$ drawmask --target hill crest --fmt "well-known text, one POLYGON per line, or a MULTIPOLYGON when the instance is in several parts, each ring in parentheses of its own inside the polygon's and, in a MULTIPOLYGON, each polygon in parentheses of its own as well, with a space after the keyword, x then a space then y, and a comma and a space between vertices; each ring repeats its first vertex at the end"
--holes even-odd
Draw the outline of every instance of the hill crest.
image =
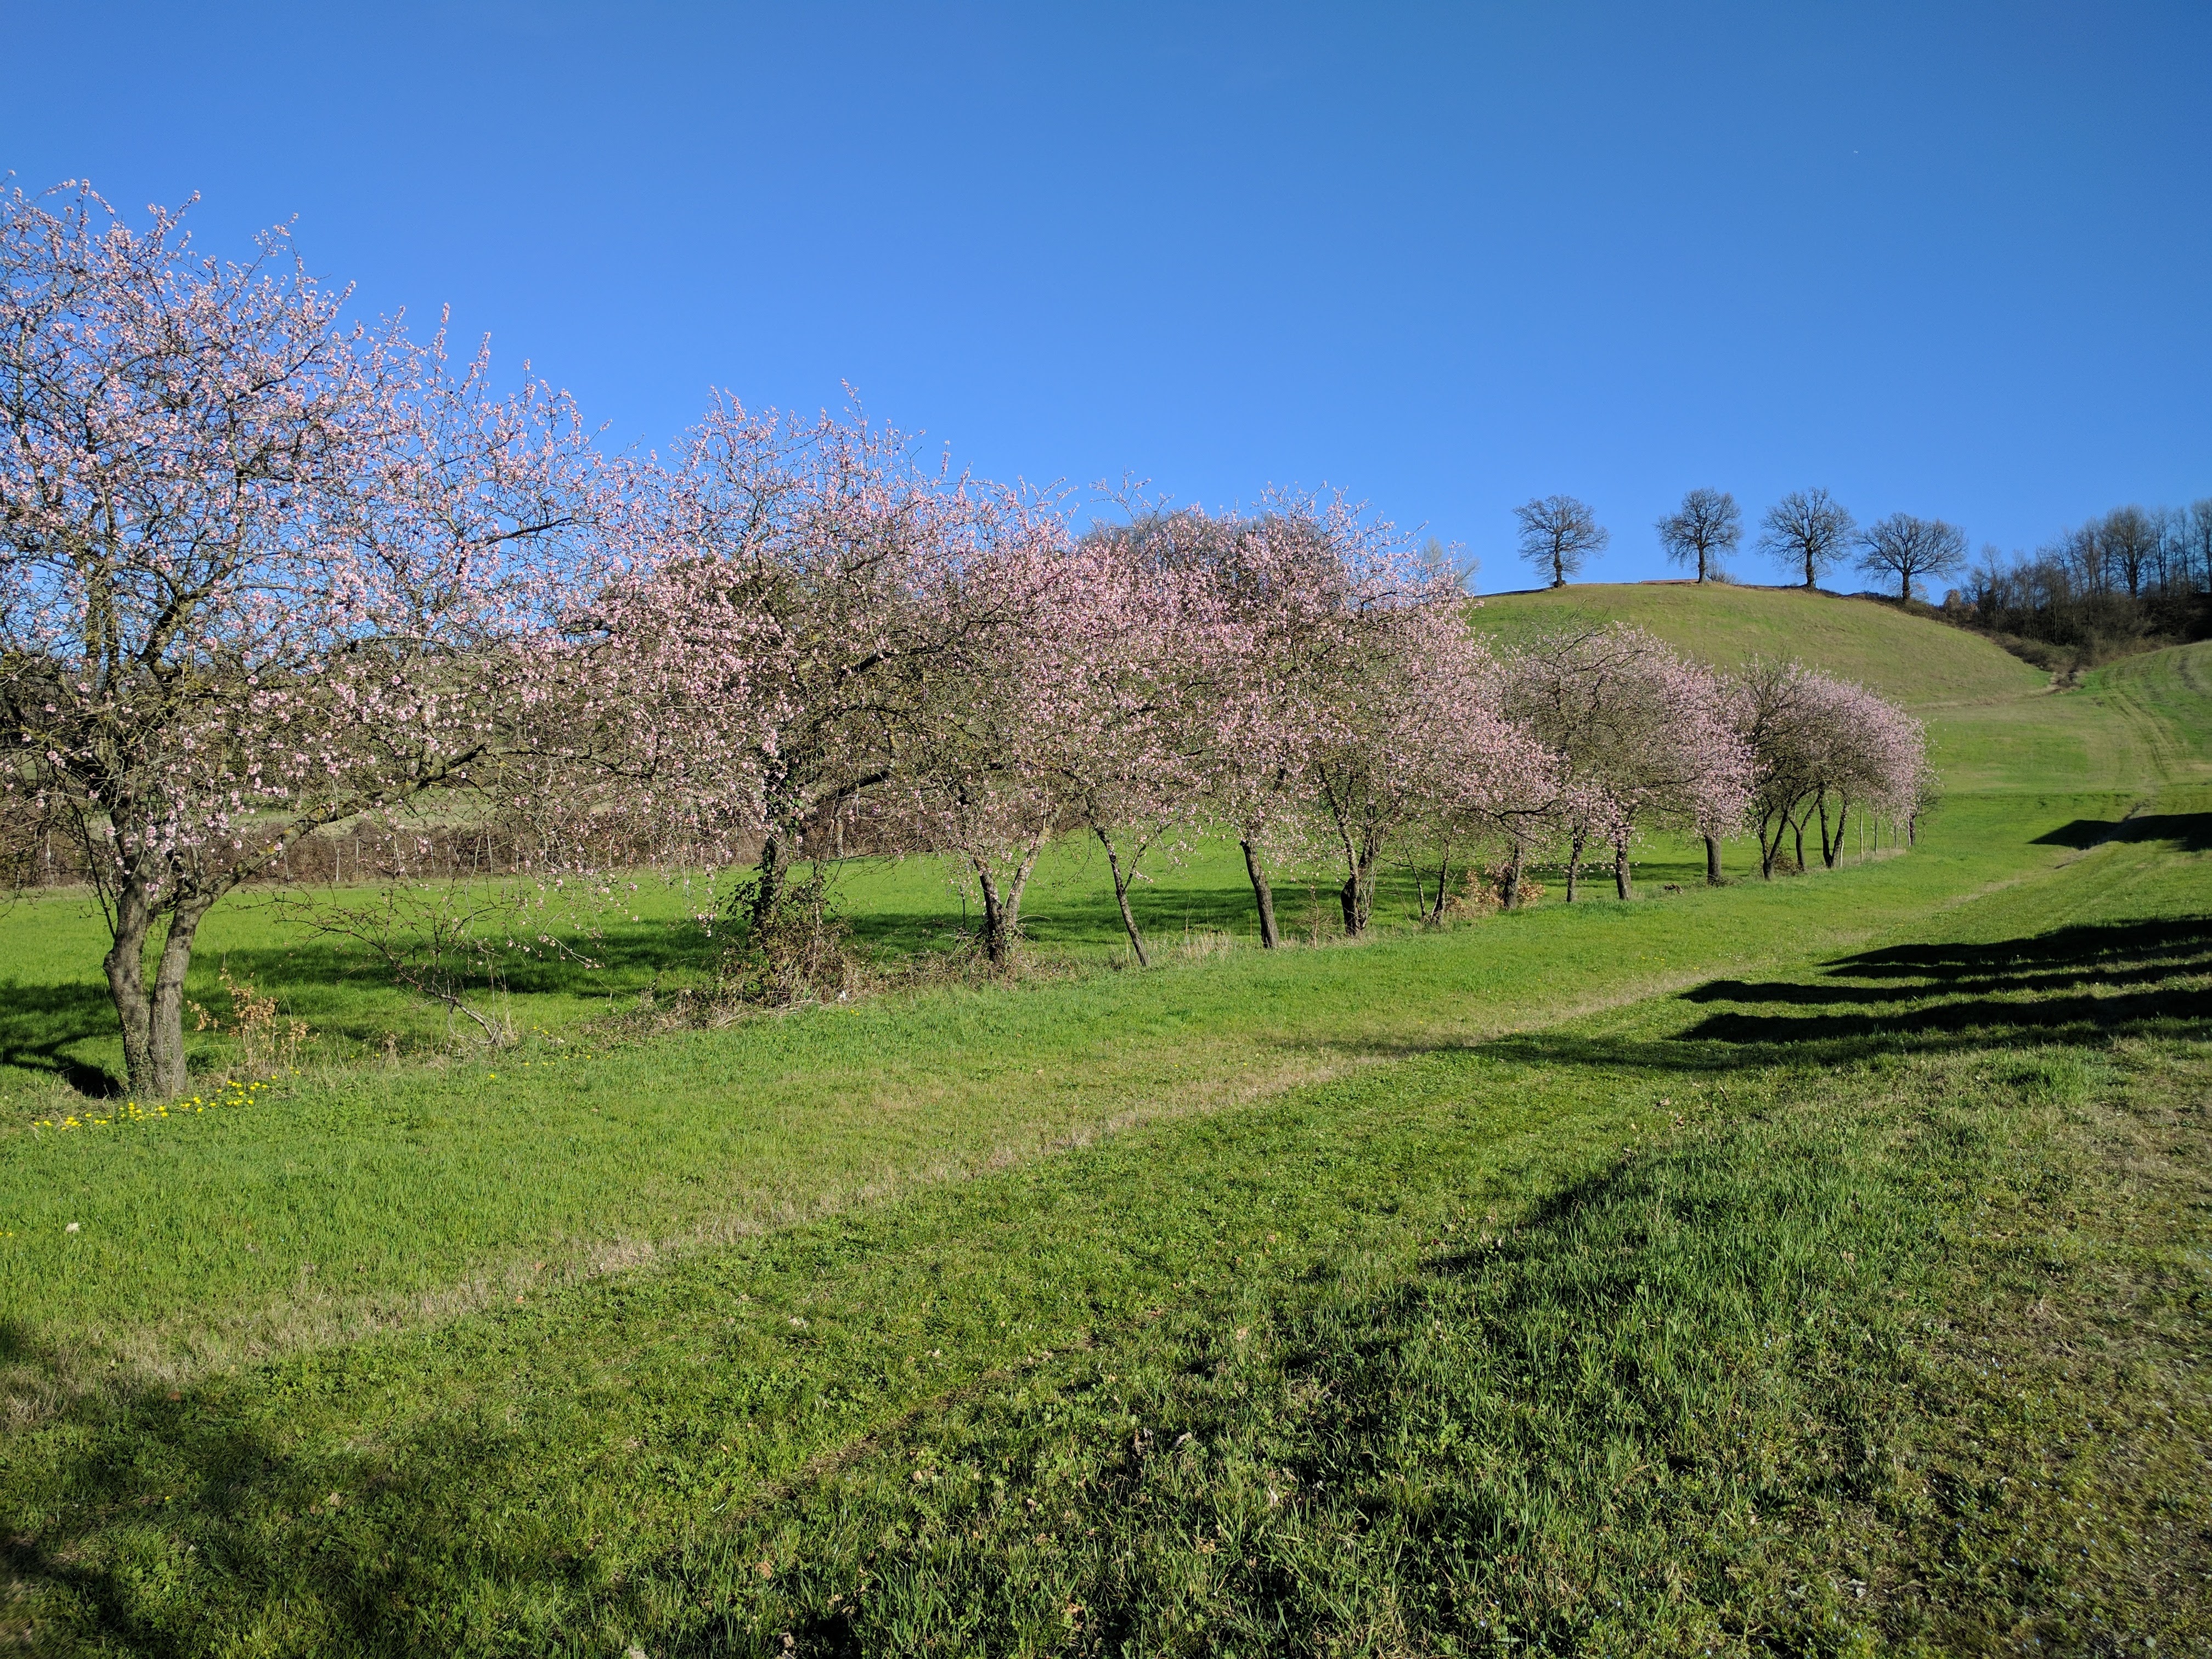
POLYGON ((2048 686, 2048 676, 1980 636, 1867 599, 1793 587, 1757 587, 1677 581, 1595 583, 1483 596, 1469 611, 1473 627, 1508 641, 1529 628, 1575 614, 1639 624, 1686 654, 1716 667, 1732 668, 1753 657, 1796 658, 1814 668, 1860 683, 1909 708, 1923 709, 2030 695, 2048 686))

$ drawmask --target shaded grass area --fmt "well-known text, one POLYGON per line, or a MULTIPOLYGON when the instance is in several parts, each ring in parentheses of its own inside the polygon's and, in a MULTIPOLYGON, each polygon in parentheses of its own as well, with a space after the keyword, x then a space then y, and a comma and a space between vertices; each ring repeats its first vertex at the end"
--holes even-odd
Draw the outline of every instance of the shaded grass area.
POLYGON ((1501 1041, 1458 1042, 1238 1110, 1125 1131, 1089 1147, 613 1279, 537 1292, 432 1332, 392 1334, 167 1388, 86 1377, 79 1358, 18 1324, 6 1340, 22 1417, 0 1464, 17 1628, 58 1651, 485 1652, 1015 1651, 1993 1650, 2034 1637, 2057 1651, 2185 1645, 2208 1616, 2204 1465, 2212 1434, 2203 1367, 2212 1192, 2203 1115, 2212 1066, 2203 859, 2160 843, 2109 843, 2036 887, 2002 890, 1914 939, 1501 1041), (1838 1034, 1873 996, 1888 1017, 1838 1034))
POLYGON ((1129 1652, 2190 1650, 2212 1618, 2204 1462, 2212 1428, 2203 1377, 2205 1156, 2190 1102, 2212 1076, 2202 1042, 2189 1051, 2082 1057, 1998 1049, 1778 1082, 1708 1128, 1704 1100, 1656 1108, 1660 1134, 1523 1209, 1463 1189, 1421 1206, 1394 1250, 1241 1285, 1152 1332, 1053 1364, 913 1425, 775 1507, 738 1536, 679 1552, 658 1580, 701 1597, 671 1648, 774 1652, 790 1632, 802 1651, 956 1650, 1129 1652), (744 1564, 757 1553, 776 1576, 748 1583, 744 1564))

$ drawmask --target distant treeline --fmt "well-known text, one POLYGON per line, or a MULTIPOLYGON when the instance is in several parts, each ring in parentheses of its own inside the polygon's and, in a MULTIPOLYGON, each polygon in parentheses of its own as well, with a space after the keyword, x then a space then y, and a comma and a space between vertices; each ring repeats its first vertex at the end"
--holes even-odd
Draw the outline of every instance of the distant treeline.
POLYGON ((2212 497, 2184 507, 2122 507, 2076 527, 2033 555, 2004 556, 1991 546, 1947 598, 1942 611, 1948 620, 1990 635, 2015 653, 2057 672, 2077 672, 2122 655, 2212 636, 2212 497))

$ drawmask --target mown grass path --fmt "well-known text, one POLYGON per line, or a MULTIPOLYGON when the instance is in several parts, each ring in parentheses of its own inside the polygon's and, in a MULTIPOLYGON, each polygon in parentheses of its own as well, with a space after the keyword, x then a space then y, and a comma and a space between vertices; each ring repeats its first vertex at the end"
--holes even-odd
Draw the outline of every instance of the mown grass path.
POLYGON ((1951 804, 1915 854, 1793 881, 1510 915, 1445 933, 1284 953, 1238 952, 1145 975, 1097 974, 1068 982, 956 991, 757 1021, 737 1030, 665 1037, 577 1060, 542 1050, 444 1068, 287 1080, 252 1105, 152 1124, 9 1135, 0 1146, 8 1237, 0 1241, 0 1297, 48 1342, 110 1352, 168 1376, 397 1323, 434 1322, 573 1279, 1034 1157, 1117 1127, 1248 1102, 1409 1054, 1480 1040, 1723 975, 1768 969, 1911 925, 1981 890, 2045 872, 2081 854, 2068 825, 2119 819, 2131 797, 1964 797, 1951 804))

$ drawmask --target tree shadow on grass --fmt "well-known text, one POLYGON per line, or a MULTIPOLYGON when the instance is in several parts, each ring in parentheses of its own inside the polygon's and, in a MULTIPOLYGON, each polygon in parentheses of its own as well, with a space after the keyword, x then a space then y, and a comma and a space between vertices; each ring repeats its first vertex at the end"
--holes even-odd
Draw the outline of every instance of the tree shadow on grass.
POLYGON ((2191 813, 2144 813, 2118 820, 2076 819, 2036 839, 2036 845, 2054 845, 2085 849, 2109 842, 2136 844, 2165 843, 2181 852, 2199 853, 2212 850, 2212 812, 2191 813))
POLYGON ((78 1043, 114 1037, 117 1026, 113 1003, 102 988, 87 984, 27 985, 13 981, 0 987, 0 1066, 58 1077, 82 1094, 99 1098, 118 1094, 122 1083, 104 1067, 77 1058, 68 1051, 78 1043))
POLYGON ((1997 1045, 2094 1044, 2137 1036, 2198 1037, 2212 1035, 2212 917, 2200 916, 2078 926, 2002 941, 1899 945, 1841 957, 1802 981, 1713 980, 1680 994, 1684 1004, 1716 1006, 1714 1012, 1663 1038, 1618 1038, 1541 1031, 1482 1044, 1486 1055, 1529 1063, 1652 1067, 1686 1073, 1797 1064, 1837 1065, 1889 1054, 1997 1045))
MULTIPOLYGON (((521 1485, 503 1468, 511 1455, 495 1435, 439 1433, 434 1451, 406 1441, 369 1448, 353 1443, 306 1455, 288 1445, 285 1419, 225 1392, 221 1378, 173 1391, 157 1382, 120 1383, 9 1322, 0 1322, 0 1376, 14 1392, 62 1401, 16 1432, 16 1467, 0 1490, 0 1570, 15 1582, 13 1607, 35 1652, 96 1651, 178 1656, 268 1643, 282 1652, 407 1653, 455 1648, 452 1587, 457 1577, 565 1587, 564 1607, 581 1610, 604 1587, 597 1565, 529 1527, 484 1525, 454 1502, 521 1485)), ((566 1645, 545 1631, 547 1648, 566 1645)))

